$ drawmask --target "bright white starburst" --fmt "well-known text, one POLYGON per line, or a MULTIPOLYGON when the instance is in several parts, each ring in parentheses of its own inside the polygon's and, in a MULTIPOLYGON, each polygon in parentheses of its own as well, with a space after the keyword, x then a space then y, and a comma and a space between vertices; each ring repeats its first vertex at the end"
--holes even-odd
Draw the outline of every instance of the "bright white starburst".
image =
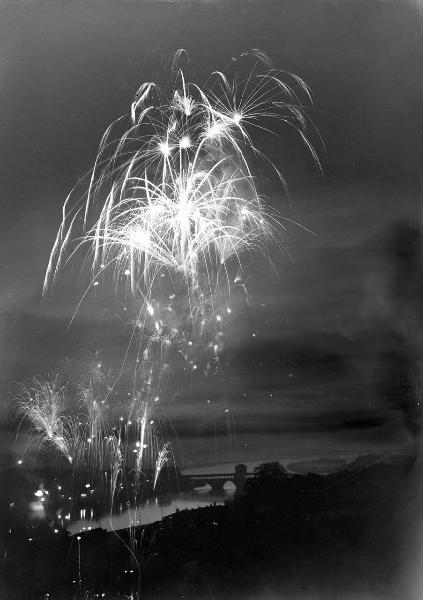
MULTIPOLYGON (((232 283, 254 254, 266 254, 270 241, 283 244, 282 217, 269 208, 259 194, 250 164, 258 158, 269 162, 283 183, 281 171, 255 146, 253 133, 258 132, 272 133, 273 124, 284 123, 294 127, 315 156, 306 134, 307 122, 298 93, 311 99, 307 85, 298 77, 275 70, 266 54, 256 51, 247 54, 255 64, 243 80, 237 73, 214 72, 205 88, 187 81, 180 64, 186 54, 179 50, 174 59, 173 86, 168 94, 154 82, 142 83, 131 106, 129 125, 114 138, 115 131, 122 123, 123 117, 108 127, 102 139, 84 204, 69 209, 67 199, 63 211, 63 218, 49 262, 44 285, 45 292, 53 282, 74 240, 73 252, 88 244, 92 249, 92 285, 97 285, 103 274, 112 270, 118 288, 129 285, 136 298, 144 300, 148 314, 154 296, 160 296, 163 288, 156 284, 160 273, 167 272, 173 291, 186 296, 189 307, 204 321, 199 306, 212 306, 217 294, 227 306, 232 283), (78 237, 74 233, 83 216, 83 233, 78 237)), ((163 324, 156 319, 151 323, 156 330, 163 324)))

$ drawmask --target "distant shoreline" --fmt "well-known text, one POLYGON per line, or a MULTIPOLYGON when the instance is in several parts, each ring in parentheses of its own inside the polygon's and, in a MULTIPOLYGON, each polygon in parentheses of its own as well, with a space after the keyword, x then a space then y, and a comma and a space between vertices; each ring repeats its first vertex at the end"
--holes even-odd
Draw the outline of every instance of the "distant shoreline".
POLYGON ((274 457, 262 460, 231 462, 193 467, 181 468, 181 474, 186 475, 224 473, 232 474, 235 470, 235 466, 241 463, 246 465, 248 473, 254 472, 254 468, 265 462, 279 462, 288 472, 302 474, 309 472, 324 475, 324 474, 335 473, 361 457, 371 456, 388 457, 394 455, 414 455, 408 448, 393 448, 376 452, 372 449, 346 453, 334 453, 331 455, 311 456, 303 457, 293 456, 281 458, 274 457), (332 465, 331 469, 327 469, 328 465, 332 465), (307 465, 313 468, 306 469, 307 465), (318 468, 320 463, 322 468, 318 468))

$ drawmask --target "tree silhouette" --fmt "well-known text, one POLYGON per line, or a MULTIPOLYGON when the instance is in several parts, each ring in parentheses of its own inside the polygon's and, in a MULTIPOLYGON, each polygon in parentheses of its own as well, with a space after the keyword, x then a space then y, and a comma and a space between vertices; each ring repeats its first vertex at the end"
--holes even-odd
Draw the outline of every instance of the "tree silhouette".
POLYGON ((279 480, 285 477, 287 473, 286 469, 278 462, 274 461, 275 462, 266 462, 261 464, 254 469, 254 473, 256 477, 262 481, 263 479, 274 480, 279 480))

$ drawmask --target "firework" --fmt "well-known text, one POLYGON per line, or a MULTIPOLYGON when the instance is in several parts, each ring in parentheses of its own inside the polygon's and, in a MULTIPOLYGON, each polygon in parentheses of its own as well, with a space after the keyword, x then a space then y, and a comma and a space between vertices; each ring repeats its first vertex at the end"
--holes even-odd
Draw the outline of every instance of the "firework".
POLYGON ((83 204, 71 205, 70 196, 63 206, 63 218, 51 255, 44 283, 45 293, 54 281, 67 256, 88 245, 92 252, 92 286, 96 286, 111 272, 118 289, 130 290, 141 303, 138 321, 155 332, 174 328, 175 313, 178 327, 186 328, 186 320, 203 329, 208 320, 216 330, 216 306, 229 307, 231 288, 253 254, 266 254, 269 242, 283 243, 283 218, 269 207, 259 195, 250 165, 258 158, 270 163, 283 185, 281 171, 255 146, 254 135, 257 131, 271 132, 275 122, 294 127, 316 157, 306 135, 308 124, 299 95, 311 99, 308 87, 299 77, 275 70, 266 54, 256 51, 244 56, 255 63, 244 79, 236 72, 214 72, 204 88, 188 81, 180 65, 186 54, 180 50, 174 58, 171 90, 162 89, 155 81, 142 84, 132 102, 127 126, 123 117, 111 124, 103 135, 83 204), (77 226, 82 220, 84 229, 77 234, 77 226))
POLYGON ((133 391, 118 401, 116 385, 124 369, 116 377, 105 366, 98 353, 89 357, 77 396, 77 411, 71 416, 65 413, 65 388, 38 380, 21 395, 20 408, 43 443, 54 445, 76 468, 89 464, 97 485, 104 474, 112 505, 117 489, 132 473, 136 495, 148 468, 153 471, 153 490, 171 452, 159 417, 155 423, 164 367, 178 354, 193 371, 202 367, 205 374, 220 370, 218 357, 223 348, 224 322, 232 312, 231 303, 235 290, 241 290, 249 304, 246 272, 255 255, 269 259, 269 246, 285 247, 284 217, 265 201, 254 173, 261 162, 273 171, 283 188, 287 188, 280 170, 260 148, 260 138, 276 133, 280 125, 294 128, 318 162, 307 135, 310 123, 304 111, 303 101, 311 101, 310 91, 300 77, 274 69, 267 55, 256 50, 242 56, 253 63, 244 76, 236 61, 228 70, 213 73, 203 87, 188 80, 182 64, 187 54, 179 50, 173 61, 170 86, 162 87, 155 82, 142 83, 126 116, 118 118, 105 130, 84 196, 75 202, 72 192, 63 205, 62 218, 44 279, 44 294, 50 289, 64 265, 82 251, 90 264, 91 280, 80 302, 92 288, 113 283, 123 302, 131 295, 136 314, 131 315, 132 335, 123 363, 127 360, 133 339, 139 343, 133 374, 133 391))
POLYGON ((45 379, 34 378, 29 386, 22 384, 18 400, 18 413, 31 424, 31 429, 34 434, 34 440, 38 442, 40 446, 45 445, 54 446, 71 464, 74 458, 74 451, 79 438, 78 423, 71 417, 64 415, 64 410, 66 402, 66 387, 61 385, 59 375, 45 379))
POLYGON ((122 398, 115 404, 105 400, 107 396, 107 388, 99 389, 90 381, 85 381, 77 385, 62 385, 60 375, 44 378, 34 378, 29 385, 21 384, 18 398, 18 411, 23 421, 30 424, 31 442, 43 446, 50 446, 67 459, 72 466, 77 481, 86 476, 99 489, 103 487, 104 491, 111 492, 113 498, 118 480, 134 481, 136 490, 140 490, 144 469, 155 469, 159 449, 163 443, 162 437, 165 433, 154 397, 144 389, 132 395, 131 399, 126 400, 122 398), (104 474, 106 474, 106 488, 104 488, 104 474))

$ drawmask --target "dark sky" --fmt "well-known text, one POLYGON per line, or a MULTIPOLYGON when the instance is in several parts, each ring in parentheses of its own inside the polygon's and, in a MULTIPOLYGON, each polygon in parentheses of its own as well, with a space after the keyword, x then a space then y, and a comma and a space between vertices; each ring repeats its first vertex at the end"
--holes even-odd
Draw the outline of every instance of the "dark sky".
POLYGON ((276 66, 301 75, 313 90, 315 105, 309 111, 324 141, 324 149, 315 138, 325 177, 320 176, 304 146, 288 131, 276 143, 263 140, 269 153, 287 177, 292 199, 292 210, 273 183, 267 191, 272 204, 317 234, 311 235, 294 226, 289 228, 291 262, 284 256, 277 257, 278 279, 259 274, 252 283, 256 307, 238 314, 225 351, 228 395, 233 422, 229 423, 218 401, 212 408, 205 403, 214 393, 210 386, 199 386, 170 405, 169 414, 180 434, 186 465, 226 460, 259 460, 274 457, 384 450, 411 444, 415 428, 415 396, 395 392, 403 372, 420 373, 421 310, 421 143, 423 92, 423 13, 413 2, 309 1, 265 2, 249 2, 13 2, 0 5, 0 112, 1 259, 0 268, 0 378, 4 385, 4 429, 10 416, 7 399, 8 381, 53 369, 62 357, 103 343, 117 355, 122 341, 114 329, 106 334, 97 322, 102 300, 83 306, 70 332, 65 331, 82 287, 63 288, 49 304, 41 301, 41 286, 48 257, 60 219, 62 202, 71 188, 93 163, 101 134, 108 123, 127 110, 140 83, 158 75, 169 56, 181 46, 190 52, 192 72, 200 81, 248 48, 261 48, 270 54, 276 66))

